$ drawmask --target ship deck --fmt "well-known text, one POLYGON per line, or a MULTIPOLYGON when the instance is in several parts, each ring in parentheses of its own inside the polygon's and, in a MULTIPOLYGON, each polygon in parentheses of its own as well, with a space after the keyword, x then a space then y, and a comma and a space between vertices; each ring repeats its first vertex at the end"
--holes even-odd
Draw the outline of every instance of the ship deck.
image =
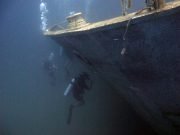
POLYGON ((75 28, 58 30, 49 30, 44 32, 44 35, 50 36, 57 35, 62 35, 70 33, 76 33, 80 32, 89 31, 95 29, 101 28, 115 24, 128 21, 129 20, 131 20, 141 18, 144 16, 146 16, 158 13, 162 13, 170 10, 174 8, 180 7, 180 1, 176 1, 172 2, 166 3, 165 7, 163 8, 162 9, 149 11, 145 9, 143 11, 143 9, 139 11, 131 13, 125 16, 121 16, 106 20, 94 23, 89 23, 86 25, 79 28, 75 28))

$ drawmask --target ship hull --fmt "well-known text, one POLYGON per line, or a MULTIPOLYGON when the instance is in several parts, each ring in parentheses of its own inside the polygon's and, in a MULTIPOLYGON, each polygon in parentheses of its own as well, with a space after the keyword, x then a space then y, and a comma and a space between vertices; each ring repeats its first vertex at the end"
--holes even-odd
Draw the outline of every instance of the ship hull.
POLYGON ((103 78, 111 87, 119 92, 135 109, 141 115, 160 133, 165 134, 180 134, 180 6, 171 10, 155 13, 121 22, 91 30, 60 35, 52 35, 51 37, 74 54, 82 62, 88 66, 92 70, 103 78))

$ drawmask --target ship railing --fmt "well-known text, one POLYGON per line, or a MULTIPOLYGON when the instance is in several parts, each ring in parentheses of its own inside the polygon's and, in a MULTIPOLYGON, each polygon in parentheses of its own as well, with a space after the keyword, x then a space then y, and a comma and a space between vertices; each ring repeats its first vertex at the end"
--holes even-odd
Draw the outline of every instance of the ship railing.
POLYGON ((53 31, 66 30, 67 21, 65 19, 65 21, 55 24, 51 27, 48 28, 48 31, 53 31))
POLYGON ((56 24, 55 24, 51 27, 48 28, 48 31, 55 31, 53 32, 58 31, 64 32, 62 31, 66 32, 78 29, 85 27, 91 24, 92 23, 87 23, 83 25, 77 27, 73 27, 71 28, 67 27, 67 23, 69 23, 67 21, 63 21, 63 22, 56 24))
MULTIPOLYGON (((167 3, 167 0, 145 0, 146 7, 152 10, 157 10, 162 8, 166 5, 164 4, 167 3)), ((132 7, 132 0, 121 0, 121 3, 122 15, 125 16, 128 14, 128 10, 132 7)), ((180 1, 180 0, 168 0, 168 2, 171 2, 180 1)))

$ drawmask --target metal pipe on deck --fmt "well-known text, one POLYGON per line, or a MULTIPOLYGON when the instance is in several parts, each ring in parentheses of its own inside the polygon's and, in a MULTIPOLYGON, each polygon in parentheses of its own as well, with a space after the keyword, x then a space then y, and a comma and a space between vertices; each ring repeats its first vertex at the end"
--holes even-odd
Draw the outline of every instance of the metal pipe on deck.
POLYGON ((165 1, 163 0, 146 0, 145 3, 146 1, 146 6, 151 8, 155 10, 163 8, 165 5, 165 1))
POLYGON ((127 15, 127 10, 131 7, 132 1, 133 0, 121 0, 122 16, 123 14, 123 16, 127 15))

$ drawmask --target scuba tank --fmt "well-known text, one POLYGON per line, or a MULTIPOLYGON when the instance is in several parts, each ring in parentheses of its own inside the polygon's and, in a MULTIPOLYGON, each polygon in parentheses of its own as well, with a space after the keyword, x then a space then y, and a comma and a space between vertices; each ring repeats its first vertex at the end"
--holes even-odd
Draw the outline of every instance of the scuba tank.
POLYGON ((72 78, 71 82, 69 84, 64 92, 64 96, 66 96, 71 92, 75 82, 75 78, 72 78))

